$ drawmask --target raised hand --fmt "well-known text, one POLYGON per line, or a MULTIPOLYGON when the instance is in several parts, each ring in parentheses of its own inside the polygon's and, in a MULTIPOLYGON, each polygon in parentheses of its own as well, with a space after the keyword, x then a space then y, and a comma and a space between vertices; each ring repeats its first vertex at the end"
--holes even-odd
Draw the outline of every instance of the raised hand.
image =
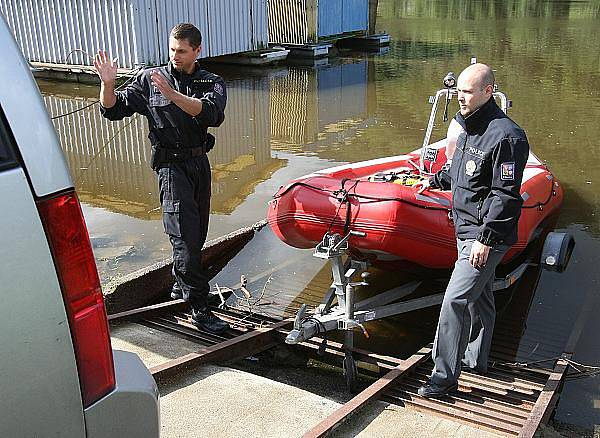
POLYGON ((173 100, 174 95, 176 92, 171 85, 167 79, 160 73, 156 70, 153 70, 150 75, 152 83, 156 86, 162 95, 169 100, 173 100))
POLYGON ((116 80, 117 69, 116 58, 112 60, 109 57, 107 51, 98 51, 94 59, 94 66, 96 70, 99 77, 104 84, 113 84, 116 80))

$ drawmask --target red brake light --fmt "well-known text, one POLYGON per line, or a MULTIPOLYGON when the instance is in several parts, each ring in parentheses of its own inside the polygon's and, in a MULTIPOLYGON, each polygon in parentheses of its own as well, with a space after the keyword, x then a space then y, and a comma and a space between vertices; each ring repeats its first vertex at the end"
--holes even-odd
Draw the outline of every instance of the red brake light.
POLYGON ((107 319, 97 270, 87 230, 76 192, 71 191, 59 196, 38 201, 37 205, 52 252, 66 307, 77 363, 84 407, 88 406, 113 389, 115 385, 114 366, 107 319))

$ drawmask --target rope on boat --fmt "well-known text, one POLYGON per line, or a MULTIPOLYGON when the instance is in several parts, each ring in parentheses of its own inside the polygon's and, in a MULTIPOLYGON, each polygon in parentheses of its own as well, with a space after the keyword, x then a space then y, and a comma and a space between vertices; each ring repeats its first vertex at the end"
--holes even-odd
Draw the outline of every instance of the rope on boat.
POLYGON ((347 190, 344 187, 345 183, 351 179, 344 178, 341 183, 341 188, 333 192, 335 196, 339 203, 338 207, 328 228, 328 234, 330 231, 334 224, 342 205, 345 204, 346 206, 346 216, 344 226, 344 236, 348 233, 351 223, 351 204, 349 199, 350 191, 355 190, 358 184, 359 180, 355 180, 354 185, 347 190))
MULTIPOLYGON (((347 202, 349 206, 349 198, 352 197, 358 199, 362 199, 369 200, 373 202, 385 202, 387 201, 405 203, 414 207, 423 209, 450 212, 451 208, 438 207, 425 205, 410 201, 404 198, 392 197, 377 197, 355 193, 348 193, 352 190, 355 190, 360 180, 352 180, 345 177, 341 183, 341 188, 338 190, 331 190, 320 187, 301 181, 294 182, 286 187, 281 193, 276 193, 273 197, 274 200, 280 198, 292 189, 298 186, 306 187, 318 191, 329 193, 331 197, 334 197, 340 201, 340 205, 336 213, 336 217, 342 203, 347 202), (348 181, 355 181, 354 185, 348 190, 344 190, 344 184, 348 181), (344 199, 340 200, 339 194, 344 194, 344 199)), ((547 205, 555 194, 554 187, 554 176, 550 181, 550 191, 546 199, 542 202, 538 202, 532 205, 523 205, 521 209, 526 209, 541 208, 547 205)), ((347 214, 349 216, 349 207, 347 214)))
MULTIPOLYGON (((377 197, 354 193, 346 193, 348 198, 353 197, 353 198, 369 200, 373 202, 383 202, 388 201, 404 203, 419 208, 442 211, 446 212, 451 211, 451 209, 440 207, 429 206, 416 203, 403 198, 393 197, 377 197)), ((280 198, 296 186, 303 186, 318 191, 329 193, 331 197, 338 198, 338 194, 341 193, 340 190, 331 190, 315 186, 305 182, 298 181, 293 183, 288 186, 281 193, 277 193, 272 197, 276 199, 280 198)), ((353 186, 354 190, 360 181, 361 180, 353 180, 347 179, 344 181, 355 181, 355 185, 353 186)))
POLYGON ((527 206, 523 205, 521 209, 540 208, 548 204, 552 198, 556 194, 554 190, 554 175, 550 174, 552 178, 550 181, 550 192, 548 195, 547 199, 543 202, 539 202, 533 205, 527 206))

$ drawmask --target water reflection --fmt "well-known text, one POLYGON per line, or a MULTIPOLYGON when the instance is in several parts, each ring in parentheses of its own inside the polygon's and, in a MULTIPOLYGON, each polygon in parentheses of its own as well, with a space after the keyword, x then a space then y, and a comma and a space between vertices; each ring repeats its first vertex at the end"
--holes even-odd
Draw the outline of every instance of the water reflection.
POLYGON ((429 17, 437 20, 442 19, 462 20, 467 19, 471 20, 493 18, 493 19, 542 17, 547 18, 567 18, 588 17, 596 18, 600 16, 600 6, 597 2, 589 1, 581 1, 515 0, 500 1, 488 0, 479 1, 461 0, 409 0, 403 1, 381 0, 379 13, 385 17, 429 17))
MULTIPOLYGON (((327 160, 304 160, 292 166, 299 158, 288 155, 327 149, 330 145, 346 143, 357 135, 359 129, 368 125, 368 115, 376 101, 372 62, 362 56, 333 63, 327 62, 317 68, 301 67, 285 67, 272 70, 224 71, 228 86, 228 101, 225 124, 214 130, 218 145, 210 153, 212 172, 211 226, 208 238, 218 236, 263 218, 267 202, 276 188, 294 177, 338 162, 334 158, 327 160)), ((160 230, 160 212, 156 176, 149 166, 148 127, 143 117, 135 116, 119 122, 111 122, 101 117, 96 106, 98 87, 39 81, 49 113, 55 118, 54 123, 84 208, 103 282, 124 274, 168 255, 168 245, 160 230)))
POLYGON ((373 63, 363 59, 346 59, 334 64, 327 64, 313 68, 299 67, 292 70, 286 75, 278 78, 272 82, 271 95, 271 131, 274 148, 280 150, 296 150, 307 152, 329 147, 338 143, 343 143, 348 139, 354 137, 358 128, 369 123, 368 117, 376 103, 376 93, 373 75, 373 63))
MULTIPOLYGON (((81 198, 84 202, 141 219, 156 219, 160 217, 156 176, 149 166, 150 153, 147 122, 139 115, 114 123, 103 118, 95 105, 83 110, 55 120, 55 126, 81 198)), ((272 157, 270 143, 270 120, 267 116, 269 104, 268 80, 263 79, 236 80, 230 88, 226 116, 228 121, 218 131, 218 144, 210 155, 213 173, 211 213, 230 213, 252 192, 255 185, 269 177, 272 172, 285 165, 285 161, 272 157)), ((44 83, 42 87, 45 102, 52 115, 68 114, 97 100, 96 97, 81 98, 76 91, 71 94, 53 94, 48 91, 54 84, 44 83)))
MULTIPOLYGON (((364 126, 369 106, 376 102, 367 93, 374 93, 374 82, 368 80, 368 61, 358 59, 314 69, 306 68, 292 68, 245 79, 235 79, 228 82, 228 103, 226 111, 226 123, 216 130, 217 145, 210 154, 213 176, 211 212, 215 214, 230 214, 253 192, 256 185, 267 178, 278 169, 286 165, 286 161, 272 155, 272 150, 303 151, 344 142, 353 135, 360 126, 364 126)), ((94 87, 79 87, 75 90, 49 82, 40 82, 46 105, 52 116, 70 114, 54 121, 59 138, 64 150, 77 187, 84 202, 141 219, 158 219, 159 214, 156 178, 149 165, 148 127, 144 118, 138 115, 119 122, 111 122, 101 117, 95 104, 76 113, 76 110, 97 101, 94 87)))

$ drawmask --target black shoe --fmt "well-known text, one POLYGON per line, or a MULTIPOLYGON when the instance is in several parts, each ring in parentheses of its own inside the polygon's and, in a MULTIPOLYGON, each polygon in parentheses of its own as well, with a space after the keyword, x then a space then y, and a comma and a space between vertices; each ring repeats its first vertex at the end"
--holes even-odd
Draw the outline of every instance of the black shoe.
POLYGON ((437 384, 430 380, 418 389, 418 395, 427 398, 437 398, 442 397, 453 391, 457 390, 458 386, 457 382, 446 386, 437 384))
POLYGON ((170 295, 173 300, 183 299, 183 293, 181 289, 181 288, 177 282, 175 282, 172 287, 171 293, 170 295))
POLYGON ((474 374, 482 376, 484 376, 487 374, 487 370, 483 370, 479 368, 473 368, 465 367, 467 368, 463 368, 463 371, 474 374))
POLYGON ((485 370, 478 366, 472 367, 466 362, 463 360, 461 364, 462 371, 463 371, 483 376, 487 373, 487 367, 485 370))
POLYGON ((219 334, 222 333, 230 328, 229 324, 216 316, 209 310, 205 310, 201 311, 192 310, 192 322, 197 328, 201 330, 205 330, 215 334, 219 334))

